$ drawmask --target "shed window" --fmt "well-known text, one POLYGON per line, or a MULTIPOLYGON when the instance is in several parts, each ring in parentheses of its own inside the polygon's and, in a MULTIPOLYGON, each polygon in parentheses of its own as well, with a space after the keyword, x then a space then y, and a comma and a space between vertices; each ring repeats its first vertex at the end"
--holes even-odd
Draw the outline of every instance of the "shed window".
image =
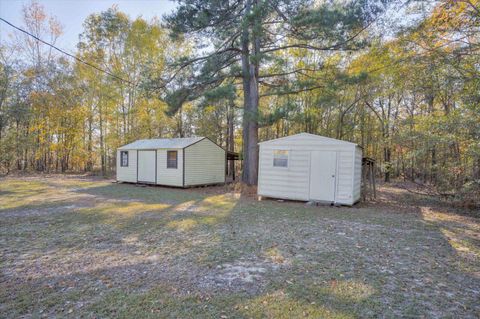
POLYGON ((167 168, 172 168, 176 169, 177 167, 178 152, 176 151, 167 151, 167 168))
POLYGON ((288 167, 288 151, 286 150, 274 150, 273 157, 273 166, 276 167, 288 167))
POLYGON ((121 167, 128 167, 128 151, 121 151, 120 156, 120 161, 121 167))

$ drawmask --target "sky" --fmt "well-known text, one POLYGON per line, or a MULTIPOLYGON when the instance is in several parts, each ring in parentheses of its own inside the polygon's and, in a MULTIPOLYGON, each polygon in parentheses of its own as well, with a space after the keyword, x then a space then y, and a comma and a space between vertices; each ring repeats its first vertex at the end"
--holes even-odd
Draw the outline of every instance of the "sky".
MULTIPOLYGON (((148 20, 156 16, 159 17, 166 13, 170 13, 175 7, 175 3, 168 0, 67 0, 36 0, 43 6, 48 15, 56 16, 62 25, 64 33, 59 39, 56 44, 61 48, 71 51, 75 51, 76 46, 79 34, 83 31, 82 25, 87 16, 93 13, 98 13, 111 7, 116 4, 120 11, 127 13, 132 19, 141 16, 148 20)), ((0 17, 18 26, 22 27, 22 7, 29 4, 31 0, 0 0, 0 17)), ((0 42, 7 40, 13 29, 0 20, 0 42)))
MULTIPOLYGON (((161 18, 164 14, 172 12, 176 6, 175 2, 168 0, 36 0, 43 6, 48 15, 53 15, 59 20, 63 27, 64 34, 57 40, 56 45, 61 48, 71 53, 75 52, 79 34, 83 31, 82 25, 88 15, 106 10, 116 4, 120 11, 127 13, 131 18, 135 18, 139 16, 149 20, 156 16, 161 18)), ((399 1, 397 6, 394 5, 384 16, 383 27, 376 27, 384 37, 388 38, 392 36, 389 31, 396 30, 401 26, 411 24, 413 20, 413 16, 405 13, 406 8, 401 4, 405 1, 399 1)), ((0 0, 0 17, 5 19, 15 25, 22 27, 22 7, 29 4, 31 0, 0 0)), ((13 33, 13 28, 0 20, 0 43, 8 40, 9 34, 13 33)), ((431 0, 433 4, 437 0, 431 0)))

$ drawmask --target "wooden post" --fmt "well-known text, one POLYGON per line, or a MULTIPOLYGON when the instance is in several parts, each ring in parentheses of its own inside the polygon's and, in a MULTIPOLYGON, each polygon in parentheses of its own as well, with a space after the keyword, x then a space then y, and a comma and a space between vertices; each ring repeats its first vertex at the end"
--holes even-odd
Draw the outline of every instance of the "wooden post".
POLYGON ((376 199, 376 189, 375 180, 374 169, 374 165, 373 162, 370 169, 371 181, 372 179, 373 193, 374 199, 376 199))
MULTIPOLYGON (((366 193, 367 189, 366 185, 367 181, 367 170, 365 169, 363 169, 362 172, 362 200, 365 201, 366 199, 366 193)), ((368 169, 368 167, 364 167, 366 168, 368 169)), ((367 165, 362 165, 365 166, 367 165)))

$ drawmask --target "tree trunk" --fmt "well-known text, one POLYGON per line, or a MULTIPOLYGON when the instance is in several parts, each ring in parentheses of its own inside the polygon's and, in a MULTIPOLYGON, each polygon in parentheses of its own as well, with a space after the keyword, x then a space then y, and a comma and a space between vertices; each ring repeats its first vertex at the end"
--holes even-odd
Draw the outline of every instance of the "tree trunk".
POLYGON ((99 108, 99 129, 100 137, 99 135, 100 148, 101 164, 101 168, 102 176, 105 176, 106 174, 105 152, 104 138, 103 119, 103 117, 101 103, 100 101, 99 108))
POLYGON ((389 146, 385 146, 384 149, 384 161, 386 166, 385 171, 385 177, 384 181, 388 183, 391 179, 390 180, 391 174, 391 161, 390 163, 391 157, 391 150, 389 146))
POLYGON ((177 115, 178 116, 177 121, 177 136, 181 138, 185 137, 185 134, 183 128, 183 111, 181 106, 180 108, 177 115))
POLYGON ((477 156, 476 160, 474 161, 473 172, 473 178, 477 180, 480 180, 480 156, 477 156))
POLYGON ((91 172, 93 169, 93 160, 92 156, 93 148, 93 122, 93 118, 89 115, 88 122, 88 134, 87 149, 87 153, 88 159, 87 157, 86 171, 91 172))
MULTIPOLYGON (((231 152, 234 152, 235 148, 234 147, 234 104, 233 99, 230 103, 228 110, 227 117, 227 128, 228 126, 227 133, 228 131, 227 138, 227 150, 231 152)), ((229 160, 228 174, 233 177, 234 175, 235 165, 235 161, 233 160, 229 160)))
MULTIPOLYGON (((253 38, 251 42, 249 27, 246 22, 242 32, 242 56, 241 54, 244 98, 243 131, 243 164, 242 181, 249 185, 256 185, 258 176, 258 113, 258 103, 259 99, 257 73, 258 75, 258 64, 251 63, 250 54, 250 44, 254 42, 255 49, 254 53, 258 51, 259 42, 253 38)), ((252 2, 247 0, 245 11, 245 21, 247 21, 251 11, 252 2)))
MULTIPOLYGON (((430 153, 431 157, 430 174, 430 183, 434 185, 436 184, 436 148, 435 143, 431 146, 430 153)), ((435 96, 433 93, 433 87, 432 89, 432 93, 427 96, 428 110, 429 115, 431 116, 435 116, 434 113, 434 106, 435 96)))
POLYGON ((434 185, 436 185, 437 179, 437 166, 436 149, 434 145, 431 150, 431 177, 430 182, 434 185))

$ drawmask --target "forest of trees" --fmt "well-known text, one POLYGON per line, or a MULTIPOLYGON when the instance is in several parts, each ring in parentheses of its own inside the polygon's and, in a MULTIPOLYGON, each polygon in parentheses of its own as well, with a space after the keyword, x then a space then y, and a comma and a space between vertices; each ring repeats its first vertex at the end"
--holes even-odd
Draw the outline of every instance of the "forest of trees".
MULTIPOLYGON (((357 142, 364 150, 364 155, 376 159, 378 177, 388 181, 399 178, 429 185, 443 194, 474 194, 480 190, 480 4, 478 0, 405 1, 356 1, 343 5, 330 1, 194 1, 180 1, 176 13, 150 21, 139 18, 134 19, 114 8, 87 17, 73 59, 17 30, 11 29, 12 36, 0 42, 0 170, 4 175, 15 171, 40 172, 94 172, 107 175, 115 170, 116 147, 140 138, 206 136, 226 148, 243 154, 244 170, 243 180, 249 184, 256 183, 256 146, 258 141, 304 132, 357 142), (397 26, 388 22, 394 18, 405 21, 397 26)), ((62 25, 36 1, 24 6, 22 29, 54 45, 62 35, 62 25)))

